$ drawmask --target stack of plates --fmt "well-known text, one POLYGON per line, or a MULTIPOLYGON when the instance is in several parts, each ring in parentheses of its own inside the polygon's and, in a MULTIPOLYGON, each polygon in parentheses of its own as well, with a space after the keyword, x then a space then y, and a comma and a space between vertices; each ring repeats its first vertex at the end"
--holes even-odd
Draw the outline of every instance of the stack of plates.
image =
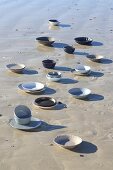
POLYGON ((19 88, 20 89, 28 93, 39 93, 45 90, 45 88, 44 84, 37 82, 29 82, 27 83, 23 83, 18 86, 19 88))

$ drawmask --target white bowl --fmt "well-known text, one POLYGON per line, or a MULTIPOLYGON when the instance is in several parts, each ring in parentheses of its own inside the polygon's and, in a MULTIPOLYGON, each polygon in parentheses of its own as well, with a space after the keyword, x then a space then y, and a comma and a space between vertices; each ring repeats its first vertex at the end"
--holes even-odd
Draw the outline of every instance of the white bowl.
POLYGON ((31 113, 30 109, 26 106, 22 105, 20 105, 16 107, 14 113, 14 118, 15 122, 19 124, 24 125, 29 123, 31 119, 31 113))
MULTIPOLYGON (((54 82, 56 82, 61 80, 61 73, 60 72, 57 72, 58 74, 57 75, 54 75, 54 72, 51 72, 51 75, 49 73, 46 75, 46 77, 49 80, 54 82), (52 73, 53 73, 53 76, 52 73)), ((56 73, 56 72, 55 72, 56 73)))
POLYGON ((12 63, 14 64, 9 64, 5 66, 11 71, 16 73, 20 73, 25 69, 25 65, 23 64, 18 64, 12 63))
POLYGON ((44 87, 44 84, 37 82, 30 82, 26 83, 23 83, 22 86, 23 90, 32 91, 39 91, 43 89, 44 89, 45 85, 44 87))
POLYGON ((58 26, 59 25, 59 21, 55 19, 51 19, 50 21, 49 19, 49 24, 52 26, 58 26))
POLYGON ((91 70, 90 66, 80 65, 79 65, 75 67, 75 71, 76 73, 85 74, 89 73, 91 70))
POLYGON ((80 99, 84 99, 88 97, 88 95, 92 94, 91 93, 91 90, 87 88, 73 88, 69 90, 69 93, 75 98, 80 99))
POLYGON ((72 135, 67 135, 63 134, 65 135, 60 135, 56 137, 55 136, 54 143, 61 147, 68 149, 72 149, 81 144, 82 143, 82 139, 80 137, 72 135))

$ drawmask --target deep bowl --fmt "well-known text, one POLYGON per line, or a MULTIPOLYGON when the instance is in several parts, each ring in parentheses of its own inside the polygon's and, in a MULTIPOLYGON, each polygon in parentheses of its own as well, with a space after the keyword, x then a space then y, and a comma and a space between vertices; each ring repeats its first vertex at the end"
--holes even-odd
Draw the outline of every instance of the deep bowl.
POLYGON ((49 22, 50 25, 53 26, 58 26, 59 25, 59 21, 55 19, 50 19, 49 22))
POLYGON ((65 52, 69 54, 73 54, 75 50, 75 48, 71 46, 65 46, 64 49, 65 52))
POLYGON ((56 106, 57 103, 56 100, 50 97, 40 97, 36 99, 35 98, 34 104, 39 107, 45 109, 50 109, 56 106))
POLYGON ((91 90, 87 88, 73 88, 69 90, 69 93, 75 98, 80 99, 84 99, 88 97, 91 93, 91 90))
POLYGON ((55 39, 51 37, 39 37, 35 39, 39 42, 39 44, 47 46, 51 46, 55 41, 55 39))
POLYGON ((63 134, 65 135, 60 135, 56 137, 55 136, 54 143, 61 147, 68 149, 72 149, 76 147, 82 143, 82 139, 80 137, 72 135, 67 135, 63 134))
POLYGON ((61 73, 59 72, 49 72, 46 76, 48 80, 55 82, 60 81, 61 77, 61 73))
POLYGON ((23 105, 20 105, 16 107, 14 113, 14 118, 17 124, 19 124, 24 125, 29 123, 31 119, 31 112, 29 108, 23 105))
POLYGON ((45 68, 52 69, 55 67, 56 63, 54 60, 52 60, 46 59, 48 60, 43 60, 42 63, 45 68))
POLYGON ((17 73, 23 73, 21 72, 25 69, 25 65, 23 64, 18 64, 12 63, 14 64, 9 64, 5 66, 11 71, 17 73))
POLYGON ((78 44, 85 45, 91 45, 91 44, 93 40, 91 38, 85 37, 78 37, 74 39, 78 44))
POLYGON ((86 57, 90 60, 94 62, 101 62, 101 61, 104 57, 101 55, 97 55, 91 54, 93 55, 87 55, 86 57))

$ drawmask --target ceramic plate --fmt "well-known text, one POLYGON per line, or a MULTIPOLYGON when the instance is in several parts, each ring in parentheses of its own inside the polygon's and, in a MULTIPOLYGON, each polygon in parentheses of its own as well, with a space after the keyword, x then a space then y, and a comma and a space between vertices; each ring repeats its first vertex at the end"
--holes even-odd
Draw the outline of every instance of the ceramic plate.
POLYGON ((40 119, 36 118, 33 118, 32 116, 30 123, 26 125, 21 125, 16 123, 14 119, 14 118, 9 121, 10 126, 12 126, 14 128, 22 130, 28 130, 37 128, 42 125, 40 124, 42 123, 40 119))

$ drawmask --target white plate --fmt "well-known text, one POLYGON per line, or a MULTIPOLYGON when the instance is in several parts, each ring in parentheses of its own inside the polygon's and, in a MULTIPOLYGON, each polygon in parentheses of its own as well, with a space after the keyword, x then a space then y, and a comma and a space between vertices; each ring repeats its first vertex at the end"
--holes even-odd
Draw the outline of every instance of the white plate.
POLYGON ((44 88, 44 84, 37 82, 30 82, 26 83, 22 83, 22 86, 24 90, 33 91, 39 91, 43 89, 44 88))
POLYGON ((22 84, 19 84, 18 87, 19 89, 27 93, 29 93, 34 94, 43 92, 45 89, 46 88, 40 89, 42 90, 37 90, 31 91, 23 89, 22 84))
POLYGON ((21 125, 16 123, 13 117, 13 119, 10 119, 9 123, 11 127, 12 126, 14 128, 22 130, 28 130, 37 128, 42 125, 40 124, 42 123, 40 119, 36 118, 33 118, 32 116, 30 123, 26 125, 21 125))
POLYGON ((69 92, 72 96, 76 98, 81 99, 87 98, 90 93, 91 95, 91 90, 86 88, 73 88, 69 90, 69 92))

